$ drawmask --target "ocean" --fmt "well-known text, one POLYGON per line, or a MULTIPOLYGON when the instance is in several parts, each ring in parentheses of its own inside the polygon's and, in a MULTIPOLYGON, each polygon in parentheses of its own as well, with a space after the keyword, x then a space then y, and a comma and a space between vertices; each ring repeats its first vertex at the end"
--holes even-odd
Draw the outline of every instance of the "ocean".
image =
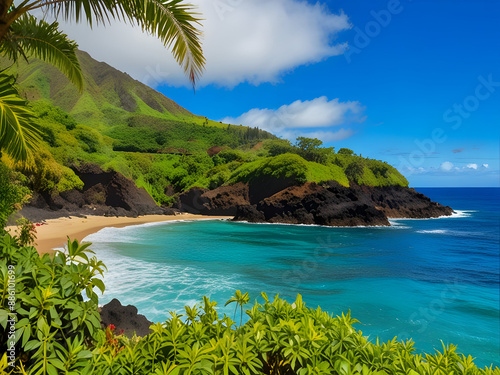
POLYGON ((234 306, 224 307, 224 303, 238 290, 249 293, 252 301, 263 301, 260 292, 264 291, 271 297, 277 294, 292 302, 300 292, 307 306, 322 309, 337 315, 350 310, 353 317, 360 321, 355 327, 373 340, 413 339, 419 352, 442 351, 442 342, 458 345, 458 351, 475 357, 477 366, 500 365, 500 233, 500 188, 416 188, 431 199, 452 207, 456 213, 451 217, 424 220, 408 219, 391 220, 392 227, 336 228, 313 226, 236 223, 217 220, 159 223, 119 228, 106 228, 85 238, 93 243, 92 248, 109 269, 104 278, 106 290, 100 301, 102 305, 117 297, 123 304, 132 304, 151 321, 162 322, 169 318, 169 311, 184 312, 184 306, 199 303, 204 295, 218 302, 219 313, 233 317, 234 306))

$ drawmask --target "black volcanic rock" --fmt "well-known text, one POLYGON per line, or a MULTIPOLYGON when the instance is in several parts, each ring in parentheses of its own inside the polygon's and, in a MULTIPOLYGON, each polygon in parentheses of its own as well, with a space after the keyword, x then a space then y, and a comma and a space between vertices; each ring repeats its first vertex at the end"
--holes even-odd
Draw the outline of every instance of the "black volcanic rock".
POLYGON ((91 205, 100 205, 117 209, 122 208, 134 216, 146 214, 162 214, 163 212, 161 208, 157 206, 155 202, 145 189, 137 187, 134 182, 128 179, 118 172, 113 171, 107 172, 103 171, 98 165, 88 163, 73 168, 76 173, 84 183, 83 196, 86 204, 91 205))
POLYGON ((451 207, 442 205, 436 202, 431 201, 431 199, 411 188, 407 188, 399 186, 390 186, 388 187, 374 187, 372 188, 360 187, 370 198, 377 208, 390 218, 430 218, 448 215, 452 214, 453 210, 451 207))
POLYGON ((148 329, 153 323, 148 320, 144 315, 138 314, 138 311, 136 307, 132 305, 123 306, 116 298, 111 301, 100 309, 101 324, 106 327, 112 324, 115 326, 115 333, 119 334, 122 329, 127 337, 132 337, 134 333, 138 336, 145 336, 152 332, 148 329))
POLYGON ((249 204, 249 192, 248 185, 241 183, 228 186, 224 186, 211 190, 194 187, 180 195, 175 207, 185 212, 196 214, 210 215, 227 216, 235 216, 238 206, 244 206, 249 204))
POLYGON ((255 204, 239 206, 234 220, 238 221, 301 224, 313 224, 329 226, 361 226, 390 225, 387 218, 428 218, 449 215, 454 211, 449 207, 445 207, 412 189, 398 186, 384 187, 376 187, 360 186, 353 184, 348 189, 331 180, 331 182, 321 185, 310 182, 300 186, 292 186, 284 189, 266 198, 255 204))
POLYGON ((157 214, 174 214, 173 210, 159 207, 145 189, 137 187, 134 182, 118 172, 112 171, 105 171, 95 164, 86 163, 72 168, 85 185, 81 191, 74 189, 53 195, 44 192, 40 193, 35 193, 31 201, 19 213, 32 221, 39 221, 43 219, 65 216, 99 215, 104 216, 124 216, 135 217, 140 215, 157 214))
POLYGON ((301 186, 295 186, 287 188, 263 200, 251 208, 240 206, 234 220, 239 221, 280 223, 301 224, 311 224, 331 226, 362 226, 389 225, 387 218, 382 212, 378 210, 363 196, 358 196, 350 189, 339 186, 333 186, 326 188, 315 183, 307 183, 301 186))
POLYGON ((351 187, 345 187, 332 180, 321 185, 310 182, 300 185, 289 179, 280 180, 271 177, 252 181, 246 184, 239 183, 210 190, 195 187, 179 196, 176 208, 189 213, 212 215, 232 215, 236 221, 301 224, 312 224, 330 226, 390 226, 388 218, 428 218, 449 215, 454 211, 449 207, 445 207, 410 188, 398 186, 380 187, 361 186, 351 183, 351 187))

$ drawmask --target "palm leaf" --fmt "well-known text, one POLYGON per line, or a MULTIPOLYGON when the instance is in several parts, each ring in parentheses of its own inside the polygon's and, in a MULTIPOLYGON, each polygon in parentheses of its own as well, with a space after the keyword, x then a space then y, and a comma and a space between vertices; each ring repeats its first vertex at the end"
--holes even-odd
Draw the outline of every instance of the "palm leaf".
POLYGON ((25 59, 28 55, 38 58, 55 66, 65 74, 71 82, 75 84, 81 92, 83 88, 83 77, 77 56, 76 57, 77 44, 68 38, 66 34, 62 33, 57 22, 49 23, 42 20, 38 20, 34 17, 30 15, 23 15, 12 24, 10 30, 5 39, 0 43, 0 54, 5 55, 16 62, 21 54, 25 59))
POLYGON ((40 141, 40 133, 34 123, 34 115, 26 105, 26 101, 22 99, 17 91, 14 87, 14 77, 4 73, 0 73, 0 150, 4 151, 15 160, 22 161, 28 160, 32 149, 36 149, 37 145, 40 141))
POLYGON ((164 45, 170 48, 174 57, 189 78, 193 86, 200 77, 204 69, 205 61, 200 41, 201 33, 195 26, 196 24, 200 25, 201 20, 197 18, 198 14, 193 12, 194 8, 191 4, 183 4, 181 0, 174 0, 163 2, 159 0, 134 0, 136 14, 134 18, 138 21, 143 30, 155 35, 160 38, 164 45))
POLYGON ((108 23, 110 19, 118 19, 127 20, 140 26, 143 31, 150 33, 160 39, 166 47, 170 48, 177 62, 183 69, 193 86, 202 74, 205 64, 200 38, 202 33, 195 26, 201 25, 198 13, 194 13, 194 6, 184 3, 180 0, 131 0, 125 1, 103 0, 45 0, 43 1, 36 1, 27 7, 27 11, 39 8, 52 11, 53 15, 67 20, 80 22, 85 19, 90 26, 96 23, 108 23))

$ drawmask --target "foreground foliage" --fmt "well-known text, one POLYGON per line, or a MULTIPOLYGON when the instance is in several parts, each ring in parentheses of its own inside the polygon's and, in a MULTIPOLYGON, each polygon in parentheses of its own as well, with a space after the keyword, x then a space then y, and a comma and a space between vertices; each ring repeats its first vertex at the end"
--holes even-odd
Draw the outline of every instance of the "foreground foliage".
POLYGON ((14 354, 11 358, 4 355, 0 364, 0 369, 8 372, 15 367, 8 365, 13 363, 20 373, 25 369, 31 374, 77 373, 92 370, 88 360, 92 357, 91 348, 101 332, 100 320, 97 308, 98 298, 93 288, 97 287, 104 292, 104 284, 96 276, 103 273, 104 265, 94 257, 89 258, 88 244, 80 245, 75 241, 68 241, 68 254, 58 252, 53 258, 46 254, 40 257, 33 246, 19 246, 20 240, 4 233, 0 237, 0 287, 1 295, 0 326, 0 341, 5 347, 1 350, 9 349, 9 355, 14 354), (83 291, 88 299, 84 302, 83 291))
POLYGON ((93 288, 104 290, 104 284, 96 276, 102 273, 104 265, 94 257, 88 247, 68 240, 67 255, 59 252, 52 257, 45 255, 40 257, 33 247, 20 246, 18 240, 5 233, 0 236, 0 287, 2 302, 0 313, 0 336, 3 343, 16 348, 0 357, 0 374, 253 374, 360 374, 500 374, 499 368, 477 369, 472 358, 456 353, 456 346, 450 345, 433 354, 416 354, 413 341, 398 342, 396 338, 386 343, 372 343, 352 326, 358 322, 348 314, 335 317, 319 308, 311 309, 306 307, 299 294, 292 304, 276 296, 272 301, 263 293, 264 304, 257 303, 246 311, 248 321, 242 325, 244 307, 249 301, 249 296, 238 291, 226 304, 235 303, 234 320, 225 315, 220 317, 216 309, 217 303, 204 297, 203 302, 193 307, 186 307, 184 316, 172 313, 167 322, 150 326, 152 333, 142 338, 117 335, 114 325, 101 329, 97 309, 98 298, 93 288), (13 312, 17 313, 15 324, 11 323, 13 312), (86 293, 88 300, 84 301, 81 293, 86 293), (16 293, 11 293, 14 284, 16 293))

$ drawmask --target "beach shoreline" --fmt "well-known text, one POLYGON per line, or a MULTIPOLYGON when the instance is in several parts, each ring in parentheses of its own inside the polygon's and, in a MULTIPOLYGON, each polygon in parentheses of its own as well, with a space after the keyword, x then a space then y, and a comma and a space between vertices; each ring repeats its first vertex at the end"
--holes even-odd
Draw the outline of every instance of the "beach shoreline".
MULTIPOLYGON (((138 225, 151 223, 175 221, 185 220, 232 219, 232 216, 215 216, 188 214, 181 214, 179 215, 147 215, 136 217, 114 217, 98 216, 76 217, 65 217, 54 219, 48 219, 36 226, 36 237, 35 246, 39 254, 49 253, 53 253, 56 249, 64 247, 67 242, 67 237, 80 242, 87 236, 107 227, 115 227, 119 228, 134 225, 138 225)), ((14 225, 6 228, 11 234, 15 234, 16 228, 14 225)))

